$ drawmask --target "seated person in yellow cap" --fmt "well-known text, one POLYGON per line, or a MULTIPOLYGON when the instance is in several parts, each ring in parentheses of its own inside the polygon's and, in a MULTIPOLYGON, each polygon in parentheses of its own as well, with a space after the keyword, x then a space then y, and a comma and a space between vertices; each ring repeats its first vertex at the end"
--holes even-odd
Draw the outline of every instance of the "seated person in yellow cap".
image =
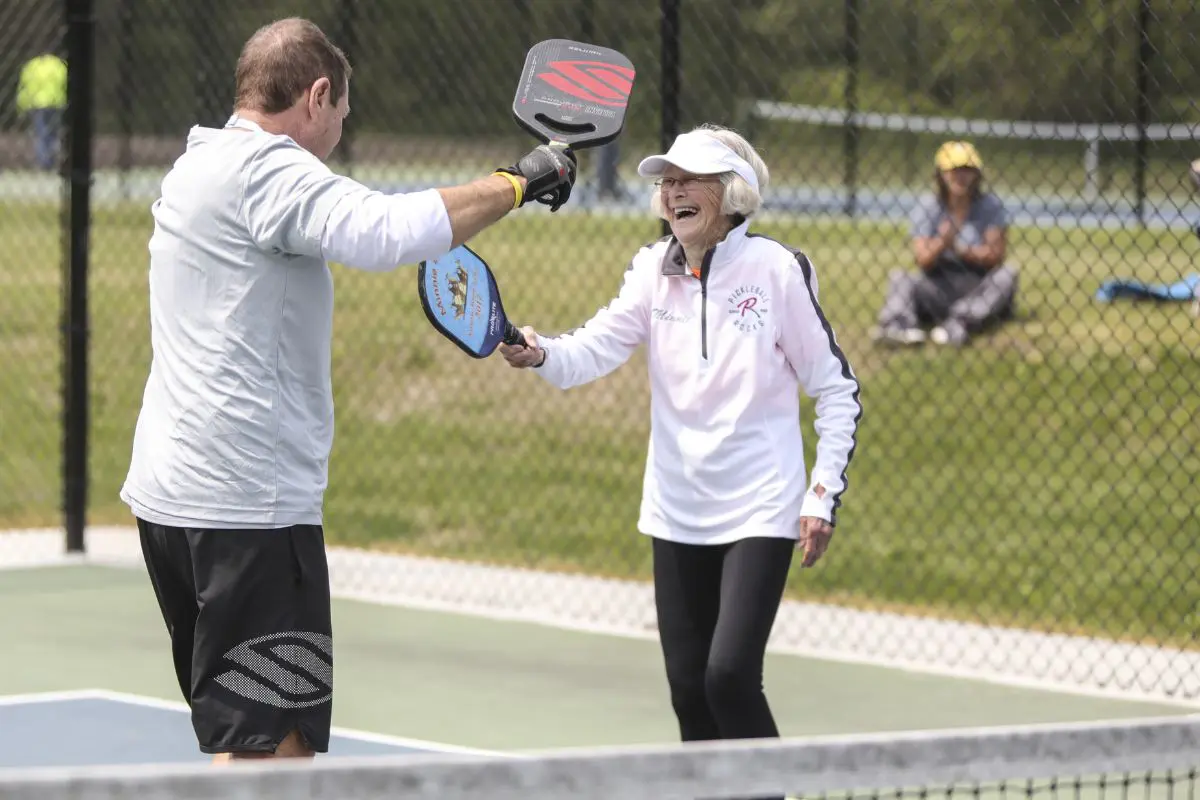
POLYGON ((874 335, 877 340, 893 344, 920 344, 926 340, 926 328, 933 327, 929 336, 935 343, 962 346, 973 334, 992 323, 1011 316, 1017 284, 1017 269, 1005 263, 1007 216, 1003 203, 992 193, 983 191, 983 162, 975 148, 969 142, 953 141, 943 144, 934 157, 936 193, 924 199, 911 216, 912 247, 919 271, 892 271, 887 294, 874 335))

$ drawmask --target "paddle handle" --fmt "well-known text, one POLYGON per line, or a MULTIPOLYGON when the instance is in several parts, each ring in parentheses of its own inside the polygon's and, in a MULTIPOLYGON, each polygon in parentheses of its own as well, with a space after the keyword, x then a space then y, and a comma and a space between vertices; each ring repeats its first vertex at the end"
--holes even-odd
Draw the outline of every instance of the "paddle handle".
POLYGON ((503 342, 509 345, 514 345, 527 346, 527 343, 522 333, 510 322, 506 320, 503 342))

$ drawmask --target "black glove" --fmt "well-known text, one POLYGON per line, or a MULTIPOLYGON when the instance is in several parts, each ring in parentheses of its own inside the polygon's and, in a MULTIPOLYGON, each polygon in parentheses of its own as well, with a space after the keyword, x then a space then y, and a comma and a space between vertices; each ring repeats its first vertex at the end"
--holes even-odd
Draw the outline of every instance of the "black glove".
POLYGON ((551 207, 551 211, 555 211, 568 201, 577 175, 577 163, 575 155, 568 145, 540 145, 519 160, 516 165, 498 170, 526 178, 527 183, 524 191, 521 206, 533 199, 551 207))

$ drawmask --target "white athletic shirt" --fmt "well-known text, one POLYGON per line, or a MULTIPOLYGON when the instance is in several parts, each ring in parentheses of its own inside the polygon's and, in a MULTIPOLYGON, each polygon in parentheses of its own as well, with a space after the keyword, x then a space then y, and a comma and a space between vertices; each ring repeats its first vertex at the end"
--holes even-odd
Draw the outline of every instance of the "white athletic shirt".
POLYGON ((193 127, 185 150, 165 177, 153 209, 149 278, 152 361, 134 437, 131 466, 120 496, 137 516, 157 524, 209 528, 271 528, 299 524, 320 524, 335 422, 330 367, 334 283, 326 259, 362 269, 386 270, 443 254, 452 245, 450 219, 437 191, 385 196, 337 174, 287 136, 268 134, 252 123, 233 117, 225 130, 193 127))
POLYGON ((651 428, 638 527, 644 534, 688 544, 720 544, 752 536, 798 538, 800 516, 815 516, 835 523, 861 414, 858 383, 819 304, 816 273, 806 256, 770 239, 747 234, 748 223, 741 224, 708 254, 699 280, 688 270, 681 246, 671 237, 640 250, 631 262, 618 296, 582 327, 566 335, 542 339, 547 359, 536 372, 564 390, 606 375, 625 362, 640 344, 647 343, 651 393, 651 428), (798 390, 816 398, 817 453, 810 480, 806 482, 798 390))

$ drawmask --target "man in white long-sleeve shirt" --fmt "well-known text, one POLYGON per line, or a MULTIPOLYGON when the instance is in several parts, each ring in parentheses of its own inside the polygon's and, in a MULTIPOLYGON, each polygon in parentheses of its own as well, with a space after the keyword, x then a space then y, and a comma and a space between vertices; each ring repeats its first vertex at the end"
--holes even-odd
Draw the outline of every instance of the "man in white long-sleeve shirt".
POLYGON ((152 362, 134 439, 131 465, 121 495, 137 519, 146 565, 170 635, 177 677, 202 751, 221 761, 244 756, 307 756, 328 750, 332 692, 332 631, 322 515, 334 421, 330 366, 333 292, 328 260, 367 270, 388 270, 436 256, 469 239, 531 198, 556 208, 568 199, 575 176, 574 156, 566 149, 541 146, 512 166, 465 185, 402 195, 384 195, 331 172, 323 162, 338 144, 349 108, 350 65, 312 22, 290 18, 262 28, 247 42, 237 64, 235 113, 223 129, 192 128, 185 151, 165 178, 153 208, 154 230, 149 244, 152 362))
POLYGON ((762 690, 762 661, 797 543, 804 549, 802 566, 812 566, 826 549, 845 488, 860 415, 859 385, 821 307, 815 270, 804 254, 747 230, 768 180, 768 169, 748 142, 732 131, 705 125, 679 136, 667 153, 642 160, 638 173, 658 178, 651 207, 671 224, 672 235, 641 249, 632 259, 617 297, 574 333, 540 339, 532 327, 523 330, 528 347, 503 345, 500 352, 515 367, 532 367, 551 384, 566 389, 609 375, 645 343, 651 384, 651 430, 638 529, 652 538, 658 623, 672 700, 684 740, 773 737, 779 735, 762 690), (806 477, 800 422, 799 390, 816 398, 816 460, 806 477))

